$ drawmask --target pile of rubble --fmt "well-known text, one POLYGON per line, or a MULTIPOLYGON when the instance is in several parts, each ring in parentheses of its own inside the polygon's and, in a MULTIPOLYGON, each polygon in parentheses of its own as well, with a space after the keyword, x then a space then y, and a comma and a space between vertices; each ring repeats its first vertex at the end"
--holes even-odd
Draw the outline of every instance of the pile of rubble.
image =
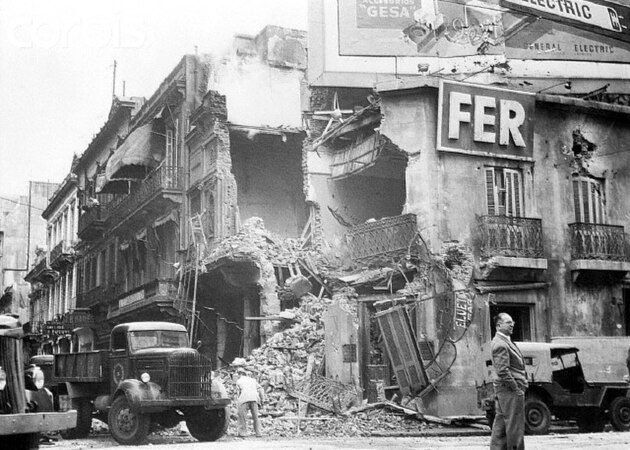
POLYGON ((216 375, 222 379, 232 400, 229 435, 237 435, 237 395, 236 382, 238 378, 237 370, 241 367, 251 371, 265 390, 266 400, 260 411, 261 421, 265 435, 275 437, 290 437, 299 434, 305 436, 368 436, 376 433, 399 432, 416 432, 429 427, 440 426, 420 419, 416 413, 388 402, 372 405, 364 405, 335 414, 310 405, 304 414, 304 404, 300 412, 300 400, 293 396, 295 385, 305 378, 310 354, 315 358, 313 373, 321 372, 324 352, 324 336, 323 315, 334 300, 307 295, 302 298, 300 307, 284 311, 286 319, 278 326, 284 328, 275 334, 266 344, 254 350, 248 358, 238 358, 229 366, 217 370, 216 375))

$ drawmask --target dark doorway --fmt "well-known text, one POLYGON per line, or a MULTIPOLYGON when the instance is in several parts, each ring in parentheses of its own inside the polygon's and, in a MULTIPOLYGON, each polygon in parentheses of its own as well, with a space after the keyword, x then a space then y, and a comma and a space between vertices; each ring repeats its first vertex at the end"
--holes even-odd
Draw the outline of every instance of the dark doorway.
POLYGON ((509 314, 513 319, 515 323, 512 338, 513 341, 532 341, 531 310, 531 306, 528 305, 504 303, 490 304, 491 332, 493 338, 496 331, 494 323, 496 315, 502 312, 509 314))

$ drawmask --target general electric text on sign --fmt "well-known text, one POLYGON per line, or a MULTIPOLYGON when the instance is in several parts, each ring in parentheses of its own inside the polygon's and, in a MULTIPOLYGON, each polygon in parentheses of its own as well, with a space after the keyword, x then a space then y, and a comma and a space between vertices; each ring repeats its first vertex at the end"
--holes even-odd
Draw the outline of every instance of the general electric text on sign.
POLYGON ((441 80, 439 94, 438 135, 438 150, 514 159, 528 160, 532 158, 533 136, 533 122, 535 103, 535 96, 528 93, 441 80))

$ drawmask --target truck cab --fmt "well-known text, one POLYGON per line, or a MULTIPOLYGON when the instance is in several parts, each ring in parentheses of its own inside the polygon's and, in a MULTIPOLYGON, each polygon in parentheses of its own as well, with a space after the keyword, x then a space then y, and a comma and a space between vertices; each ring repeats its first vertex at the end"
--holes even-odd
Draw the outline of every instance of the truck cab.
POLYGON ((218 380, 213 379, 210 361, 189 346, 187 332, 184 326, 168 322, 132 322, 115 326, 111 332, 109 350, 94 351, 56 355, 53 370, 54 381, 65 383, 73 405, 78 411, 77 437, 86 436, 89 430, 93 408, 105 418, 114 439, 122 444, 138 444, 145 440, 151 421, 157 422, 166 427, 172 427, 184 419, 191 434, 200 441, 213 441, 224 435, 227 429, 229 415, 226 409, 230 402, 225 389, 218 380))
POLYGON ((44 432, 68 429, 76 425, 76 411, 55 412, 53 406, 51 395, 43 386, 45 382, 44 372, 37 365, 29 365, 25 370, 23 360, 23 330, 17 319, 8 315, 0 315, 0 440, 2 447, 17 450, 30 450, 38 447, 40 434, 44 432))
MULTIPOLYGON (((615 430, 626 431, 630 430, 630 398, 626 397, 630 390, 630 386, 626 381, 589 382, 585 378, 577 347, 568 344, 529 342, 515 342, 523 354, 529 387, 525 395, 525 421, 526 431, 530 434, 547 434, 553 415, 559 419, 575 420, 582 431, 591 432, 602 431, 606 423, 610 422, 615 430)), ((490 423, 494 416, 494 391, 492 382, 495 377, 489 343, 483 349, 483 378, 477 382, 478 406, 485 411, 490 423)))

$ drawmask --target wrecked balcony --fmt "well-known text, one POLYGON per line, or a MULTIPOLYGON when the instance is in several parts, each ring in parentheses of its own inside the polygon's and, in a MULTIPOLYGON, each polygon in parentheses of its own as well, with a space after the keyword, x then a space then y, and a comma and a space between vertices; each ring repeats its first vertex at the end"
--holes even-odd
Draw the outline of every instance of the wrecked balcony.
POLYGON ((417 233, 416 217, 413 213, 383 218, 379 220, 374 220, 352 227, 346 235, 352 259, 363 264, 373 264, 386 263, 405 256, 410 252, 410 246, 414 243, 417 233))
POLYGON ((625 247, 625 236, 624 227, 620 226, 586 223, 574 223, 569 225, 571 240, 571 261, 570 265, 573 275, 574 281, 595 282, 599 280, 617 280, 623 278, 630 270, 630 264, 625 247))
POLYGON ((500 275, 500 272, 508 272, 516 270, 525 271, 539 271, 547 269, 547 261, 543 256, 543 243, 542 223, 541 219, 509 216, 487 215, 479 217, 480 250, 482 271, 480 278, 487 279, 500 275))

